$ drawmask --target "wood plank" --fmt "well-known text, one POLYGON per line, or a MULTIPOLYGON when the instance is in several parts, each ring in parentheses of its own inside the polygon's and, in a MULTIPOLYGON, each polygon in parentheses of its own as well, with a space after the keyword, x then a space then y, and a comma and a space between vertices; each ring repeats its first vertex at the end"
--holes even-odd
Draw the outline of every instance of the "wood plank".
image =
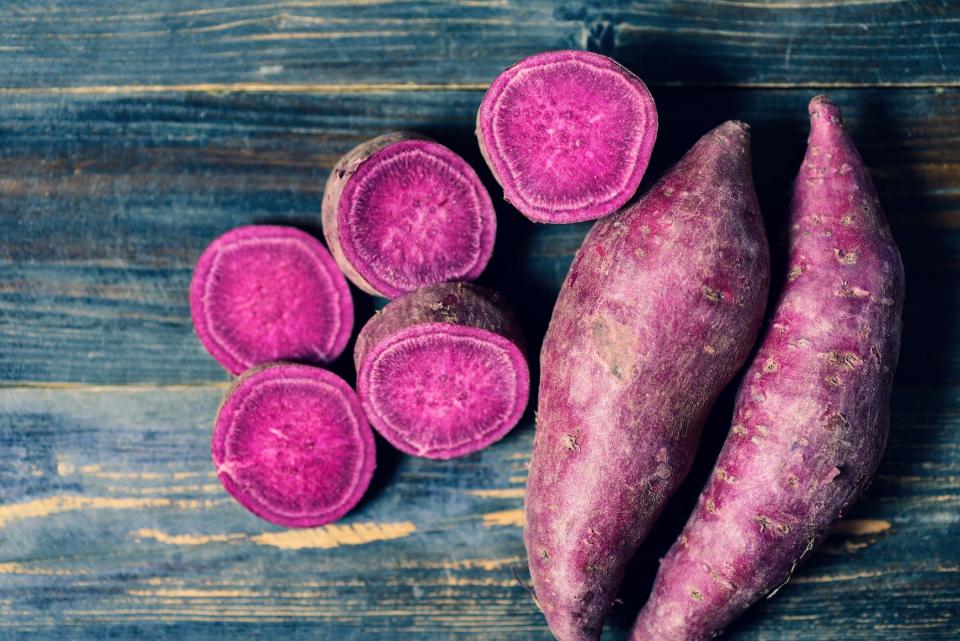
MULTIPOLYGON (((471 130, 480 91, 335 95, 224 95, 190 94, 115 98, 28 96, 6 103, 0 136, 0 380, 12 385, 35 382, 132 383, 183 383, 225 380, 226 376, 193 338, 185 296, 193 263, 209 240, 235 225, 254 222, 291 222, 318 234, 320 200, 326 174, 339 155, 359 141, 391 129, 410 128, 426 132, 463 154, 480 172, 497 201, 501 193, 482 164, 471 130)), ((960 294, 955 286, 960 255, 960 90, 839 90, 833 92, 876 179, 906 261, 908 281, 906 329, 898 379, 913 384, 960 381, 960 355, 957 332, 960 294)), ((729 117, 753 123, 756 182, 776 250, 791 182, 802 156, 807 131, 805 105, 813 90, 715 90, 657 89, 663 127, 646 184, 677 158, 701 133, 729 117)), ((482 280, 506 293, 518 308, 533 348, 537 346, 567 267, 588 225, 533 226, 503 202, 499 204, 500 229, 494 261, 482 280)), ((358 324, 371 313, 370 298, 357 292, 358 324)), ((346 357, 338 367, 349 377, 351 365, 346 357)))
MULTIPOLYGON (((132 386, 74 389, 0 389, 0 514, 0 638, 15 639, 52 635, 91 640, 112 637, 203 639, 215 634, 249 638, 357 640, 370 638, 514 640, 551 638, 522 581, 527 580, 520 529, 522 494, 533 429, 529 418, 503 441, 474 456, 445 463, 401 456, 381 443, 374 487, 358 509, 337 525, 305 531, 280 530, 248 514, 221 491, 208 458, 210 425, 224 386, 212 385, 191 388, 132 386)), ((827 543, 776 597, 753 609, 726 638, 742 641, 844 638, 849 640, 944 639, 951 637, 960 608, 960 557, 954 542, 960 533, 959 387, 899 387, 896 393, 891 441, 877 482, 827 543)), ((621 640, 646 594, 657 559, 676 536, 723 437, 731 398, 720 402, 692 476, 633 565, 604 638, 621 640)))
POLYGON ((901 2, 889 0, 748 1, 705 2, 690 0, 623 1, 481 0, 324 0, 209 0, 199 7, 191 0, 146 0, 124 3, 83 1, 21 3, 0 15, 0 94, 45 91, 78 93, 128 92, 136 88, 160 92, 190 88, 210 90, 333 91, 369 89, 389 85, 481 88, 506 67, 531 53, 558 48, 587 48, 616 56, 654 85, 715 86, 770 86, 824 83, 863 86, 957 85, 960 65, 960 5, 953 2, 901 2))
MULTIPOLYGON (((523 0, 229 0, 112 2, 22 2, 0 15, 0 521, 0 639, 68 638, 245 639, 551 639, 528 593, 520 525, 525 470, 532 441, 532 412, 504 442, 466 459, 440 463, 401 456, 378 441, 380 468, 369 496, 340 524, 308 531, 281 531, 247 514, 220 489, 209 461, 209 427, 227 377, 199 346, 188 322, 186 289, 193 263, 208 241, 233 225, 284 221, 317 233, 323 181, 339 154, 363 139, 396 127, 423 130, 469 158, 498 198, 472 137, 472 120, 484 87, 501 69, 529 53, 564 46, 613 54, 652 84, 663 125, 650 174, 653 179, 703 132, 725 118, 745 119, 754 125, 755 174, 771 237, 777 248, 790 185, 804 148, 806 100, 824 87, 840 102, 878 185, 906 261, 908 284, 905 337, 895 393, 891 440, 877 481, 823 547, 778 595, 749 612, 724 639, 952 639, 960 611, 960 463, 960 359, 958 267, 960 259, 960 3, 880 0, 618 2, 523 0)), ((568 263, 589 225, 534 226, 502 203, 496 258, 483 279, 515 301, 535 352, 568 263)), ((632 565, 604 638, 622 640, 647 593, 658 559, 678 534, 724 436, 732 400, 728 391, 715 410, 693 473, 632 565)), ((375 301, 357 293, 359 323, 370 314, 375 301)), ((334 367, 352 381, 349 355, 334 367)))

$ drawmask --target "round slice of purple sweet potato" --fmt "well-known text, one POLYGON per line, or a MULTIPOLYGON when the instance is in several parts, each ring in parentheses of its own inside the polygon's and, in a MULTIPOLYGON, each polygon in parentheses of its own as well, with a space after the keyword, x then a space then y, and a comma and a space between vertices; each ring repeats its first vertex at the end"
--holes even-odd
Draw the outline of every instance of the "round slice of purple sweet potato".
POLYGON ((595 219, 616 211, 634 195, 646 169, 657 134, 658 120, 654 101, 647 87, 636 75, 606 56, 583 51, 564 50, 538 54, 522 60, 496 78, 485 95, 477 115, 477 136, 484 158, 504 190, 505 199, 533 222, 568 223, 595 219))
POLYGON ((280 226, 243 226, 225 233, 210 244, 198 261, 191 284, 190 307, 196 333, 207 351, 232 374, 238 374, 255 365, 278 360, 321 363, 330 362, 341 354, 350 337, 353 325, 353 305, 348 285, 329 253, 318 240, 298 229, 280 226))
POLYGON ((349 279, 366 292, 390 299, 425 285, 456 280, 471 280, 479 276, 492 255, 496 226, 496 218, 491 199, 475 172, 462 158, 444 146, 413 133, 399 132, 381 136, 360 145, 344 156, 330 174, 323 199, 322 216, 324 235, 335 259, 349 279))
POLYGON ((369 421, 393 446, 408 454, 437 459, 447 459, 475 452, 500 439, 517 424, 526 406, 529 393, 529 371, 521 334, 512 314, 498 293, 465 283, 446 283, 423 288, 392 302, 370 320, 358 336, 354 359, 358 370, 358 394, 369 421))
POLYGON ((312 527, 335 521, 355 506, 368 487, 375 467, 375 446, 372 432, 354 392, 346 382, 328 371, 311 366, 281 363, 255 368, 238 379, 221 406, 216 420, 211 449, 218 476, 225 489, 248 510, 267 521, 287 527, 312 527))

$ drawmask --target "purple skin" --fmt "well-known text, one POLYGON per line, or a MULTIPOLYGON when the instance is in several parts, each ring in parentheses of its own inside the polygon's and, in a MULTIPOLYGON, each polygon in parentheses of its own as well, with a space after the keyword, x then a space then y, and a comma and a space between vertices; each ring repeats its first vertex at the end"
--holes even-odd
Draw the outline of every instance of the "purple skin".
POLYGON ((222 404, 216 420, 211 449, 218 476, 225 489, 250 512, 270 522, 287 527, 312 527, 336 521, 356 505, 368 487, 375 467, 375 447, 372 433, 355 394, 346 382, 328 371, 310 366, 280 363, 255 368, 238 379, 222 404))
POLYGON ((447 459, 473 453, 500 439, 518 423, 529 397, 529 372, 522 335, 511 311, 499 293, 466 283, 445 283, 425 287, 391 302, 365 325, 358 336, 354 354, 358 377, 358 396, 371 423, 395 448, 412 455, 438 459, 447 459))
POLYGON ((745 361, 759 329, 769 287, 769 252, 751 175, 748 127, 742 123, 728 122, 706 134, 642 199, 594 226, 578 252, 556 304, 541 355, 540 405, 526 497, 525 541, 536 598, 554 635, 561 641, 597 640, 627 563, 690 468, 705 419, 718 395, 745 361))
POLYGON ((888 432, 891 386, 899 350, 904 284, 903 266, 869 176, 842 122, 839 109, 822 95, 810 102, 811 129, 806 156, 796 181, 790 216, 790 272, 765 338, 739 389, 731 430, 715 468, 683 533, 662 561, 651 597, 635 624, 631 641, 695 641, 713 637, 753 603, 777 590, 868 485, 881 458, 888 432))
POLYGON ((322 220, 324 236, 338 265, 352 282, 365 292, 382 297, 393 298, 425 285, 450 281, 475 279, 481 274, 492 254, 496 229, 496 217, 489 195, 474 171, 463 159, 447 148, 420 135, 408 132, 396 132, 380 136, 358 146, 346 154, 332 170, 326 185, 322 206, 322 220))
POLYGON ((564 50, 538 54, 520 61, 496 78, 486 93, 477 116, 477 135, 482 155, 504 191, 504 198, 533 222, 566 223, 596 219, 616 211, 634 195, 646 169, 657 134, 658 122, 654 101, 643 81, 607 56, 583 51, 564 50))
POLYGON ((236 375, 255 365, 277 360, 327 363, 339 357, 349 340, 353 325, 353 304, 348 285, 328 251, 313 237, 295 228, 279 226, 242 226, 227 232, 213 241, 202 254, 195 269, 190 289, 190 309, 196 333, 207 351, 232 374, 236 375))

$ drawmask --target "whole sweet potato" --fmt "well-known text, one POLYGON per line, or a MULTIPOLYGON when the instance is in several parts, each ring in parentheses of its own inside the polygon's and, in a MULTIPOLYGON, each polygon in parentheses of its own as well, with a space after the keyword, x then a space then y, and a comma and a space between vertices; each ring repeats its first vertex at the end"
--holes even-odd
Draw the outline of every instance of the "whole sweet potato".
POLYGON ((717 396, 746 359, 761 323, 769 285, 768 247, 752 181, 748 129, 743 123, 728 122, 708 133, 642 199, 597 223, 581 246, 559 295, 541 354, 541 382, 536 435, 527 491, 525 540, 536 598, 554 634, 563 641, 597 639, 628 561, 689 469, 704 421, 717 396))
POLYGON ((697 507, 684 530, 662 562, 650 600, 640 614, 633 631, 632 641, 693 641, 712 637, 754 602, 784 585, 797 565, 829 531, 831 525, 861 493, 874 475, 886 441, 892 381, 898 355, 904 287, 903 267, 869 176, 841 121, 839 109, 822 95, 810 103, 811 130, 806 156, 796 182, 790 221, 790 268, 786 285, 762 344, 739 390, 731 431, 697 507))

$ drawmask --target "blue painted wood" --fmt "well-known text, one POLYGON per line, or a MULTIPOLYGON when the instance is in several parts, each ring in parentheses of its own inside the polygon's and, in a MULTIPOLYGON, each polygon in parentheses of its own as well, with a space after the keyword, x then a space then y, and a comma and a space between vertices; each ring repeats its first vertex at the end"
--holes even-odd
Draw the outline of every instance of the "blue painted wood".
MULTIPOLYGON (((614 54, 650 82, 660 111, 661 131, 646 185, 674 161, 699 135, 729 117, 752 123, 757 187, 777 257, 789 188, 804 151, 806 101, 826 89, 841 106, 878 187, 906 262, 908 285, 905 331, 888 451, 871 491, 785 589, 750 611, 725 639, 946 639, 958 637, 960 565, 960 351, 957 334, 960 188, 960 5, 949 2, 616 2, 345 0, 75 2, 35 0, 10 7, 0 15, 0 639, 71 638, 242 639, 550 639, 528 592, 519 523, 533 412, 502 443, 468 458, 442 463, 404 457, 378 442, 379 470, 369 496, 340 525, 289 535, 247 514, 219 489, 209 459, 210 424, 227 377, 199 346, 190 329, 185 292, 193 263, 207 242, 225 229, 248 222, 286 222, 317 233, 323 181, 338 156, 361 140, 398 127, 420 130, 451 146, 475 165, 498 201, 500 192, 483 166, 472 135, 474 114, 488 80, 519 57, 547 48, 578 46, 614 54)), ((483 279, 513 300, 535 352, 558 289, 587 225, 535 226, 498 202, 500 227, 494 260, 483 279)), ((657 560, 679 532, 724 436, 732 403, 729 392, 716 407, 691 477, 636 557, 604 636, 622 640, 650 585, 657 560)), ((358 324, 372 312, 374 301, 357 293, 358 324)), ((347 356, 334 369, 352 379, 347 356)))
MULTIPOLYGON (((182 387, 126 386, 0 390, 0 459, 10 464, 0 470, 0 638, 53 638, 102 639, 112 637, 203 639, 224 633, 244 638, 343 639, 550 639, 544 624, 523 583, 527 578, 518 518, 533 429, 529 416, 507 439, 476 455, 445 463, 401 456, 379 441, 379 469, 367 498, 339 525, 306 534, 278 529, 248 514, 219 489, 208 454, 210 421, 225 387, 220 385, 182 387)), ((890 447, 874 486, 815 556, 774 599, 762 603, 733 628, 727 638, 746 641, 820 639, 947 639, 955 629, 959 601, 957 553, 960 463, 956 444, 958 387, 899 386, 896 393, 890 447)), ((607 628, 608 639, 622 639, 648 588, 657 560, 679 531, 727 428, 730 399, 725 397, 715 413, 694 472, 633 564, 607 628)))
POLYGON ((422 85, 486 85, 495 75, 520 58, 547 49, 586 48, 617 56, 653 85, 768 86, 833 83, 862 86, 957 85, 960 62, 960 4, 947 0, 911 1, 871 0, 782 1, 624 0, 284 0, 262 1, 216 0, 142 0, 124 3, 93 0, 49 0, 18 3, 0 16, 1 88, 79 88, 84 93, 106 85, 116 91, 136 85, 241 85, 283 89, 294 84, 361 88, 384 83, 422 85))

